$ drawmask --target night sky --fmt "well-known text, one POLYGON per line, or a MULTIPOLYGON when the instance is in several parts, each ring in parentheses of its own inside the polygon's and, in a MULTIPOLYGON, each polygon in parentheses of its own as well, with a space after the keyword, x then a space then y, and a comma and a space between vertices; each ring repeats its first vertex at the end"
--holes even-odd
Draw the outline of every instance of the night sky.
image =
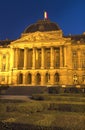
POLYGON ((84 31, 85 33, 85 0, 0 0, 0 40, 11 39, 13 40, 19 38, 21 34, 28 25, 32 24, 41 19, 43 19, 43 14, 45 10, 48 12, 48 16, 49 18, 52 22, 56 22, 60 27, 63 31, 64 35, 73 34, 71 35, 82 34, 84 31))

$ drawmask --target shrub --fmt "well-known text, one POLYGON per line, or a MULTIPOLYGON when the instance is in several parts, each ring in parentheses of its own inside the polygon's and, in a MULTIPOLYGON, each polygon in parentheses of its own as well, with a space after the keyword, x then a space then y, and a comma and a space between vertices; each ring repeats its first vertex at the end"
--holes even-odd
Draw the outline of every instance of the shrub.
POLYGON ((38 100, 44 100, 44 96, 41 94, 33 94, 31 98, 31 99, 38 100))
POLYGON ((64 93, 82 93, 82 92, 81 88, 71 87, 66 87, 64 91, 64 93))
POLYGON ((0 88, 0 94, 5 94, 7 89, 10 87, 6 85, 1 85, 0 88))
POLYGON ((49 87, 48 89, 48 93, 54 94, 58 94, 64 92, 62 87, 58 86, 56 87, 49 87))

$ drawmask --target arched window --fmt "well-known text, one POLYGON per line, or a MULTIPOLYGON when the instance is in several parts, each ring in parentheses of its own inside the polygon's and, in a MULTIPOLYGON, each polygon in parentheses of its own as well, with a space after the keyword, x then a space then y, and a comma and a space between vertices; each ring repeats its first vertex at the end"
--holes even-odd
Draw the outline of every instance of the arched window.
POLYGON ((23 73, 19 74, 19 84, 23 84, 23 74, 21 74, 23 73))
POLYGON ((56 73, 55 72, 54 79, 55 84, 58 84, 60 79, 59 80, 59 75, 60 74, 56 73))
POLYGON ((50 74, 48 73, 46 73, 45 79, 46 83, 49 83, 50 79, 50 74))
POLYGON ((32 75, 29 73, 27 77, 27 84, 31 84, 32 82, 32 75))
POLYGON ((38 73, 37 72, 36 79, 36 83, 38 86, 41 82, 41 75, 38 73))

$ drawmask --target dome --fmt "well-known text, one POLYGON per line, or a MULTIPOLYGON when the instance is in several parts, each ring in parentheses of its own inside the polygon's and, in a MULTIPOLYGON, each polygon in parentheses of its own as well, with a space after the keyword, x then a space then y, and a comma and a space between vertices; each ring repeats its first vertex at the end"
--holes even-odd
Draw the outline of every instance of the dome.
POLYGON ((39 31, 42 32, 51 31, 55 31, 60 30, 59 26, 55 23, 51 22, 51 21, 47 19, 45 20, 40 20, 36 22, 36 23, 29 26, 24 30, 24 33, 30 33, 39 31))

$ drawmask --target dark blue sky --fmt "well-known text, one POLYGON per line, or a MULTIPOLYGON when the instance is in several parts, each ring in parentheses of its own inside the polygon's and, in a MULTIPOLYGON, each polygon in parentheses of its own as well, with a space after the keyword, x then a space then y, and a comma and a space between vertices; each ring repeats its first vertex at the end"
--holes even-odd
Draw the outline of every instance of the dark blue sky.
POLYGON ((45 9, 48 13, 48 16, 51 21, 58 23, 58 24, 63 31, 65 35, 72 34, 80 34, 84 32, 85 30, 85 0, 0 0, 0 39, 2 40, 7 38, 10 39, 17 39, 28 25, 29 25, 36 22, 37 20, 42 19, 43 19, 43 13, 45 9))

